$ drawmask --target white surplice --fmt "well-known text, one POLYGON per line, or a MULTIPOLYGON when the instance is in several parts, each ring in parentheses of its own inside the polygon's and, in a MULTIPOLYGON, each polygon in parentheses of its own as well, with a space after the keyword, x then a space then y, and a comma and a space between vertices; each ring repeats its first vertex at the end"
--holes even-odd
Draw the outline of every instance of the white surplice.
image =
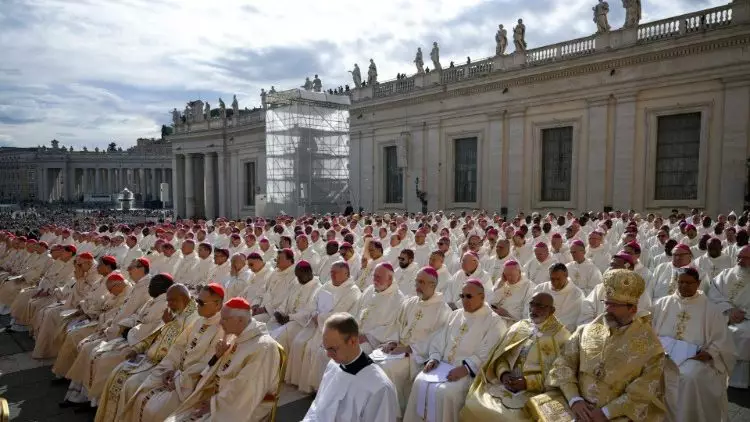
POLYGON ((260 304, 266 310, 266 314, 260 314, 254 317, 262 322, 269 322, 273 317, 273 313, 277 311, 283 306, 290 291, 297 282, 294 271, 294 264, 282 271, 274 270, 269 274, 265 289, 260 304))
POLYGON ((354 375, 348 373, 341 369, 339 365, 331 360, 326 369, 321 383, 319 392, 304 418, 302 422, 396 422, 399 415, 399 411, 395 388, 381 368, 373 364, 368 365, 354 375))
POLYGON ((396 267, 394 274, 394 284, 397 284, 401 292, 408 298, 416 295, 416 291, 415 280, 420 268, 414 261, 406 268, 396 267))
POLYGON ((491 295, 486 296, 488 304, 503 308, 511 315, 511 319, 515 322, 523 318, 523 312, 528 303, 533 295, 533 291, 536 286, 524 276, 516 284, 510 284, 499 279, 493 288, 491 295))
POLYGON ((539 262, 536 258, 531 259, 528 264, 524 268, 524 273, 529 280, 536 285, 539 285, 550 280, 549 271, 550 267, 557 262, 551 255, 543 262, 539 262))
POLYGON ((573 261, 566 264, 570 280, 583 291, 584 295, 588 295, 596 286, 602 282, 602 274, 590 259, 584 259, 584 261, 580 263, 573 261))
POLYGON ((395 283, 394 283, 382 292, 377 292, 372 284, 366 288, 359 300, 354 314, 359 324, 360 334, 367 337, 367 342, 360 345, 363 351, 368 354, 378 347, 389 342, 398 340, 398 328, 395 323, 402 304, 405 298, 395 283))
MULTIPOLYGON (((653 309, 653 326, 656 333, 660 338, 664 337, 693 345, 698 350, 708 352, 713 359, 703 362, 693 359, 688 359, 681 362, 670 359, 665 363, 664 377, 666 386, 665 399, 668 409, 676 422, 696 422, 714 419, 726 421, 728 416, 727 382, 735 361, 735 352, 733 343, 726 325, 726 318, 722 313, 720 307, 713 303, 699 290, 693 297, 682 297, 678 292, 655 301, 653 309)), ((665 352, 669 355, 671 351, 665 348, 665 352)))

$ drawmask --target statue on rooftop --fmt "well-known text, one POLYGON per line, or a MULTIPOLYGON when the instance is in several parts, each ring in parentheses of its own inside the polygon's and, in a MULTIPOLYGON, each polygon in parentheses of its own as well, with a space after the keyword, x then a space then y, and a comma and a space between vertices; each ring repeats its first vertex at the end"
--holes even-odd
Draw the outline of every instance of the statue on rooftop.
POLYGON ((420 46, 418 48, 414 62, 417 68, 417 73, 419 74, 423 74, 424 72, 424 67, 423 54, 420 46))
POLYGON ((319 74, 315 74, 312 84, 313 91, 316 92, 321 92, 322 88, 322 82, 318 75, 319 74))
POLYGON ((312 90, 313 85, 312 84, 309 77, 306 77, 304 84, 303 83, 302 88, 308 91, 312 90))
POLYGON ((370 59, 370 63, 368 71, 368 77, 367 84, 370 86, 377 83, 377 68, 375 64, 373 59, 370 59))
POLYGON ((83 147, 83 152, 88 152, 88 150, 86 146, 83 147))
POLYGON ((514 38, 515 52, 518 53, 522 53, 526 51, 527 45, 525 38, 525 26, 523 23, 522 19, 518 19, 517 24, 514 29, 513 40, 514 38))
POLYGON ((221 98, 219 98, 219 105, 220 117, 222 120, 226 120, 226 108, 225 104, 221 98))
POLYGON ((501 23, 495 37, 496 45, 496 55, 499 56, 505 55, 505 51, 507 47, 508 40, 507 39, 507 31, 501 23))
POLYGON ((596 33, 599 34, 606 33, 610 31, 610 26, 608 20, 609 6, 607 2, 603 0, 599 0, 598 4, 592 8, 594 14, 593 21, 597 24, 597 29, 596 33))
POLYGON ((235 119, 239 118, 239 108, 238 101, 235 94, 234 96, 233 94, 233 100, 231 106, 232 106, 233 114, 233 119, 235 119))
POLYGON ((637 28, 639 24, 641 17, 641 0, 622 0, 623 7, 626 11, 626 14, 624 28, 637 28))
POLYGON ((267 94, 263 88, 261 88, 261 94, 260 92, 262 108, 265 109, 267 108, 267 94))
POLYGON ((433 47, 430 54, 430 57, 433 63, 433 69, 438 71, 442 69, 441 64, 440 66, 439 51, 439 47, 437 42, 433 42, 433 47))
POLYGON ((176 127, 180 122, 180 113, 175 107, 172 112, 172 117, 173 125, 176 127))
POLYGON ((354 63, 354 69, 348 72, 352 74, 352 75, 354 87, 358 88, 362 86, 362 81, 360 69, 359 70, 358 64, 354 63))
POLYGON ((210 104, 207 102, 205 103, 204 112, 206 120, 210 120, 211 116, 211 111, 210 104))
POLYGON ((184 122, 192 122, 192 120, 190 110, 189 103, 188 103, 185 108, 183 116, 184 122))
POLYGON ((273 87, 272 85, 269 91, 269 94, 275 94, 276 92, 274 85, 273 87))

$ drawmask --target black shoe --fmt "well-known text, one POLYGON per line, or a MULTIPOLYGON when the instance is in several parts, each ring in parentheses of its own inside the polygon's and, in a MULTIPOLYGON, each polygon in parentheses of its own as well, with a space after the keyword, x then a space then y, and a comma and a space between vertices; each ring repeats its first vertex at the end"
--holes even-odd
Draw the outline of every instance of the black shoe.
POLYGON ((89 406, 89 402, 79 403, 73 402, 68 400, 64 400, 64 401, 58 403, 59 408, 78 408, 84 406, 89 406))
POLYGON ((69 382, 69 380, 63 377, 64 378, 55 378, 50 381, 50 384, 53 385, 61 385, 69 382))
POLYGON ((79 407, 74 410, 74 413, 79 414, 92 413, 96 413, 97 408, 95 407, 91 407, 90 403, 88 402, 82 404, 84 404, 84 406, 79 407))

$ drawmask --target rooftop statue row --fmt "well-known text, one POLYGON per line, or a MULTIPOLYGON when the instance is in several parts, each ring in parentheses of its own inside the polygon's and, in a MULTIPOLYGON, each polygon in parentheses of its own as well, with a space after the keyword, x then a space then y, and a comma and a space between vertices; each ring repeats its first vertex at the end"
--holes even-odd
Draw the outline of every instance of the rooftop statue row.
MULTIPOLYGON (((611 27, 608 22, 609 4, 604 0, 599 0, 598 4, 592 8, 594 16, 593 20, 597 28, 597 33, 604 33, 609 32, 611 27)), ((626 13, 624 28, 634 28, 638 26, 641 16, 641 0, 621 0, 626 13)), ((358 64, 354 64, 354 69, 348 72, 352 74, 353 83, 355 88, 378 84, 377 75, 377 68, 373 59, 370 60, 367 77, 367 82, 363 82, 361 72, 358 64)), ((526 53, 527 49, 527 43, 525 39, 526 29, 522 19, 518 19, 517 23, 513 30, 513 41, 515 49, 514 54, 526 53)), ((506 28, 501 23, 495 35, 496 48, 495 52, 496 56, 505 56, 508 43, 508 36, 506 28)), ((433 71, 439 71, 443 69, 440 60, 438 43, 434 42, 430 55, 433 71)), ((425 67, 422 50, 419 46, 414 61, 418 74, 429 73, 430 69, 425 67)))

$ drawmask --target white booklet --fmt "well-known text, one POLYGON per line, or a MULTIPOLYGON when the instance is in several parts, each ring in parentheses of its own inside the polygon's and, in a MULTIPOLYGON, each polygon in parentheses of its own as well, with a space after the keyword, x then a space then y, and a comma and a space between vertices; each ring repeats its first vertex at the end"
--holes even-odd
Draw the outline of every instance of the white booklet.
POLYGON ((324 314, 328 313, 332 311, 334 307, 334 299, 333 294, 327 291, 321 289, 318 294, 317 299, 317 310, 318 314, 324 314))
POLYGON ((376 362, 380 362, 390 360, 395 360, 400 359, 406 357, 406 353, 396 354, 389 354, 384 352, 379 348, 373 351, 369 356, 372 360, 376 362))
POLYGON ((665 336, 660 336, 659 338, 666 353, 673 362, 678 366, 685 361, 695 356, 699 350, 699 346, 691 343, 665 336))

